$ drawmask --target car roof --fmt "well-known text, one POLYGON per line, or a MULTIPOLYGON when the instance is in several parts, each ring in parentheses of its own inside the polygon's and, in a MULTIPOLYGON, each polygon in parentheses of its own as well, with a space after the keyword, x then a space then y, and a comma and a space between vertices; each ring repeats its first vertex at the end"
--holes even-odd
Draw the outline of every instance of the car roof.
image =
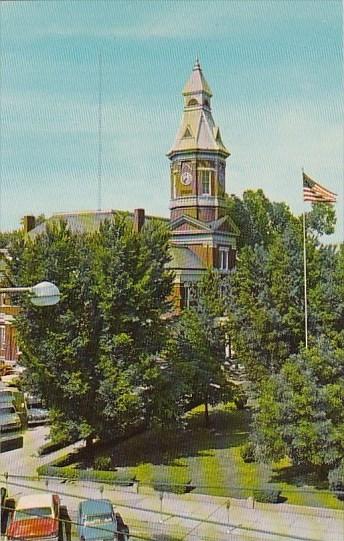
POLYGON ((112 512, 112 504, 109 500, 103 499, 97 499, 93 500, 85 500, 79 503, 79 508, 82 514, 89 515, 96 514, 106 512, 112 512))
POLYGON ((29 509, 35 507, 52 507, 52 502, 53 494, 31 494, 33 495, 28 495, 20 497, 16 505, 16 509, 29 509))

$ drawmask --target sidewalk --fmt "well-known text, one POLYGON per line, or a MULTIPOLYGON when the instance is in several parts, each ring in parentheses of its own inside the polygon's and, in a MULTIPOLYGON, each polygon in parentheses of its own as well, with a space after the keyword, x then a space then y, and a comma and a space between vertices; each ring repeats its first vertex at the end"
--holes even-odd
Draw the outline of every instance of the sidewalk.
POLYGON ((158 494, 152 490, 150 494, 138 494, 104 488, 104 496, 109 497, 123 514, 135 538, 135 523, 139 533, 145 534, 142 521, 146 522, 147 528, 153 535, 152 539, 162 540, 209 541, 248 540, 285 541, 289 540, 344 541, 344 512, 321 508, 309 508, 301 506, 290 506, 286 504, 255 504, 254 508, 250 508, 248 501, 209 496, 191 493, 179 496, 165 493, 161 502, 158 494), (231 506, 227 510, 228 500, 231 506), (160 504, 163 510, 160 514, 160 504))

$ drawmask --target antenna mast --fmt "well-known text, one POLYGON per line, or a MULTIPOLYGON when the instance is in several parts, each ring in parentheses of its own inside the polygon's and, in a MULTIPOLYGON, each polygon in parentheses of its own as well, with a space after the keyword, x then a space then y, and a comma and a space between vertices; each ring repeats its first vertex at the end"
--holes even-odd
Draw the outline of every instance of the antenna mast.
POLYGON ((102 206, 102 54, 100 50, 99 55, 99 78, 98 99, 99 97, 98 106, 98 211, 100 211, 102 206))

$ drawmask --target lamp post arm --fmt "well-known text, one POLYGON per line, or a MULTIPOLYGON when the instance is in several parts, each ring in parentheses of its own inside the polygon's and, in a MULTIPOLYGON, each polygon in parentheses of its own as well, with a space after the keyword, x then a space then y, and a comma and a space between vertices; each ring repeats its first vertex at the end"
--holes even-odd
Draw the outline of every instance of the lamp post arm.
POLYGON ((8 293, 25 292, 30 292, 32 291, 32 287, 11 287, 7 288, 0 288, 0 293, 8 293))

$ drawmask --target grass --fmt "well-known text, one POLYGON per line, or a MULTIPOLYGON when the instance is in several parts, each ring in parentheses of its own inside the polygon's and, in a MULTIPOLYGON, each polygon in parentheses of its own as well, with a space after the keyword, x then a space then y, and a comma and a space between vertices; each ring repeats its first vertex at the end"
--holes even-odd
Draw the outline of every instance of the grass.
MULTIPOLYGON (((250 412, 246 410, 238 411, 232 403, 212 408, 210 416, 211 427, 207 429, 204 425, 204 414, 202 406, 195 409, 187 415, 187 427, 183 430, 163 430, 147 431, 102 451, 112 458, 112 465, 120 470, 124 469, 140 480, 140 484, 152 486, 154 479, 168 475, 174 484, 184 483, 186 479, 191 479, 191 484, 195 487, 194 492, 219 496, 246 498, 251 495, 254 489, 274 488, 279 489, 290 504, 325 507, 344 510, 344 504, 324 488, 326 483, 312 474, 296 471, 287 460, 274 464, 245 463, 240 456, 240 447, 248 440, 248 428, 250 420, 250 412)), ((88 465, 77 459, 81 467, 88 465)))

